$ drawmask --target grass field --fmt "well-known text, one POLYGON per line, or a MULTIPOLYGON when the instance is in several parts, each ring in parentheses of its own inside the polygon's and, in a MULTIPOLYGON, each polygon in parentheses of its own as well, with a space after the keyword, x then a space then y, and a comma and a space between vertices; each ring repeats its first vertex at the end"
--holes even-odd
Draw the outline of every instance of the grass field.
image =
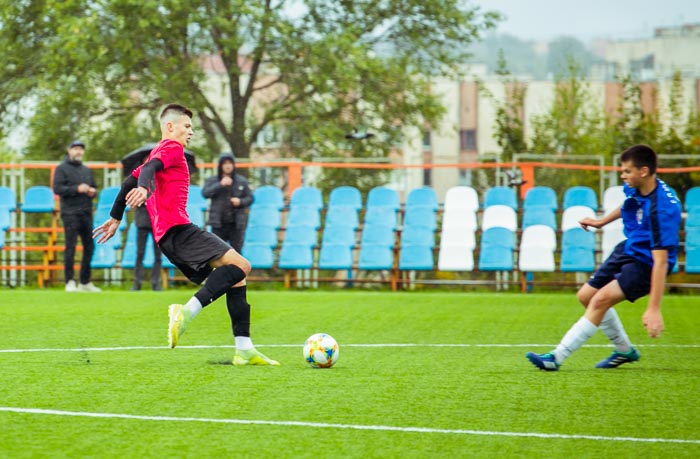
POLYGON ((176 350, 166 349, 167 304, 186 300, 191 291, 139 292, 106 291, 100 294, 69 294, 55 290, 1 290, 0 296, 0 457, 133 457, 250 458, 345 457, 369 458, 476 457, 665 458, 700 457, 700 296, 668 296, 664 298, 665 335, 657 341, 647 337, 640 321, 646 300, 617 308, 630 336, 642 353, 642 361, 613 371, 592 368, 611 351, 600 332, 556 373, 539 372, 523 358, 526 351, 548 352, 583 311, 572 294, 410 293, 344 291, 324 292, 250 292, 249 299, 253 307, 253 338, 259 349, 282 363, 281 367, 232 367, 233 348, 228 316, 222 299, 205 309, 193 322, 176 350), (300 355, 305 337, 320 331, 333 335, 340 344, 340 360, 331 370, 308 368, 300 355))

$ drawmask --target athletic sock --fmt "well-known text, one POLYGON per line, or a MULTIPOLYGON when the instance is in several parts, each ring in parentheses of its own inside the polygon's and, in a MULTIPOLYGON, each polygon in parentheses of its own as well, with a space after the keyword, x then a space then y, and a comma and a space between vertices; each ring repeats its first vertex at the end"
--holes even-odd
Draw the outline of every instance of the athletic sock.
POLYGON ((191 315, 191 319, 193 319, 202 309, 202 305, 198 299, 194 296, 183 306, 190 311, 191 315))
POLYGON ((600 324, 599 328, 614 345, 617 352, 626 353, 631 351, 632 345, 621 321, 615 309, 611 307, 604 316, 600 324))
POLYGON ((252 349, 254 348, 252 341, 250 337, 239 336, 235 336, 235 343, 236 349, 242 351, 252 349))
POLYGON ((250 337, 250 306, 246 298, 247 293, 246 286, 231 288, 226 295, 226 301, 228 310, 232 325, 232 329, 234 337, 237 341, 238 348, 238 337, 250 337))
POLYGON ((569 330, 564 336, 559 344, 554 351, 556 361, 560 364, 574 352, 580 348, 583 344, 595 334, 597 327, 585 317, 581 317, 569 330))
POLYGON ((203 307, 208 305, 229 291, 235 285, 244 279, 246 275, 244 271, 235 265, 226 265, 214 270, 207 278, 204 285, 194 295, 199 301, 203 307))

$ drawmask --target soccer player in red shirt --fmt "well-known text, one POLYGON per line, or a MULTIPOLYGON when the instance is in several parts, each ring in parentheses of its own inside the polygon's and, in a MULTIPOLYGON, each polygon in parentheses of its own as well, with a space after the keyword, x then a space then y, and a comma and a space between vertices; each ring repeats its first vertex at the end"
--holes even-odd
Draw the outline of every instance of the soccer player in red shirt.
POLYGON ((145 204, 152 221, 154 239, 162 251, 182 272, 190 281, 202 286, 186 304, 174 304, 169 306, 169 344, 172 349, 176 346, 187 325, 203 308, 225 294, 236 346, 236 352, 233 359, 233 365, 280 365, 277 361, 271 359, 256 350, 250 338, 250 307, 246 299, 246 277, 252 267, 248 261, 217 236, 202 229, 191 223, 186 211, 189 188, 189 173, 183 150, 193 136, 192 113, 188 108, 177 104, 170 104, 165 107, 160 115, 162 139, 150 153, 145 163, 137 168, 123 183, 114 203, 108 220, 94 230, 93 237, 98 239, 98 243, 104 243, 116 233, 126 206, 134 208, 145 204))

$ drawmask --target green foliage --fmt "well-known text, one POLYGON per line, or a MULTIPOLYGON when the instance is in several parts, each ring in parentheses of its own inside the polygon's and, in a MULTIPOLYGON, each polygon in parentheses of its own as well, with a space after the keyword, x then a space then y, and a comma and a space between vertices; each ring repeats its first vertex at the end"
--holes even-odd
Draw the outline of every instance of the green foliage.
POLYGON ((295 140, 284 145, 283 154, 300 157, 307 155, 335 156, 343 135, 359 125, 371 127, 385 134, 365 146, 374 155, 385 155, 397 137, 396 119, 406 126, 421 126, 423 122, 436 122, 444 112, 437 99, 425 90, 430 77, 457 75, 466 55, 465 47, 493 25, 498 17, 458 0, 347 1, 329 2, 323 0, 250 2, 242 0, 201 2, 112 0, 47 0, 39 2, 4 2, 0 8, 0 48, 4 50, 4 66, 0 70, 0 115, 10 115, 17 104, 29 101, 33 111, 28 157, 41 158, 61 152, 72 138, 81 136, 97 159, 112 160, 147 141, 157 140, 158 130, 153 121, 159 107, 173 100, 192 107, 197 115, 198 138, 192 147, 204 160, 212 160, 224 149, 248 158, 258 136, 266 126, 287 127, 295 140))

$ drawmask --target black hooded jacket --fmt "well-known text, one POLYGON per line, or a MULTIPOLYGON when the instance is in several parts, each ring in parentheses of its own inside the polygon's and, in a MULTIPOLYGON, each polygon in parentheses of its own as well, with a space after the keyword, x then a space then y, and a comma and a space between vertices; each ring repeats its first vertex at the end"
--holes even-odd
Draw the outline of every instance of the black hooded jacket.
POLYGON ((217 175, 207 178, 202 189, 203 197, 212 199, 209 214, 208 224, 215 228, 219 228, 225 225, 234 223, 238 226, 244 226, 246 219, 245 209, 249 207, 253 201, 253 196, 245 177, 236 173, 235 160, 233 154, 229 153, 222 153, 219 158, 217 175), (233 185, 229 186, 221 186, 220 181, 223 175, 222 170, 222 163, 226 160, 234 161, 234 167, 232 175, 233 181, 233 185), (241 202, 240 206, 235 207, 229 202, 232 197, 240 198, 241 202))
POLYGON ((62 216, 85 215, 91 215, 93 207, 93 199, 86 194, 77 192, 78 187, 81 183, 85 183, 96 189, 96 186, 92 171, 81 162, 71 161, 67 154, 64 160, 56 169, 54 176, 53 189, 54 193, 60 196, 60 210, 62 216))

